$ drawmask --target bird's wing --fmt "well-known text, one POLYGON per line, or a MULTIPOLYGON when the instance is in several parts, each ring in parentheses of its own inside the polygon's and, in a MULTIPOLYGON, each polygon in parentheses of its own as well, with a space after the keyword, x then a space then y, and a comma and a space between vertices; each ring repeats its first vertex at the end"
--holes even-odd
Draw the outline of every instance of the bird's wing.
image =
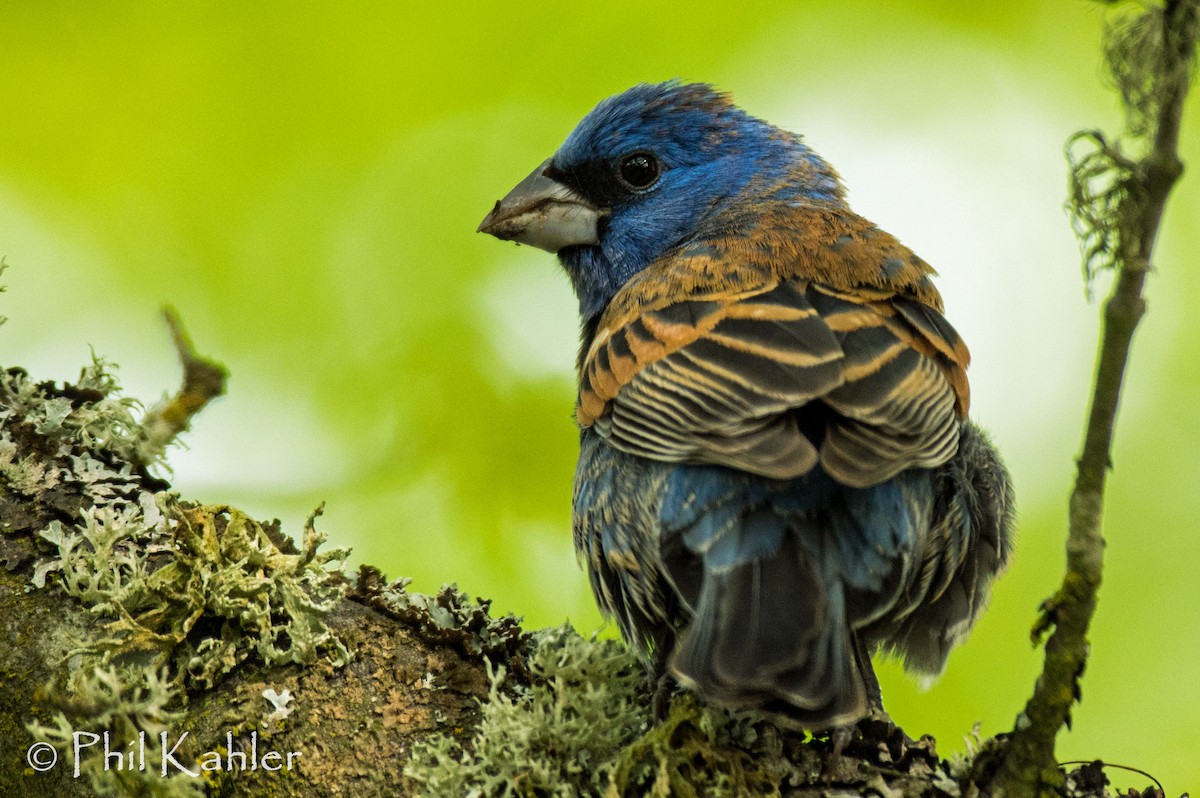
POLYGON ((807 473, 819 461, 836 480, 857 488, 879 483, 912 466, 939 466, 956 451, 959 420, 965 416, 968 399, 965 368, 969 355, 959 336, 937 310, 910 296, 885 289, 861 288, 841 290, 806 280, 777 280, 744 292, 701 293, 601 325, 581 362, 577 418, 620 450, 658 460, 725 465, 772 478, 792 478, 807 473))

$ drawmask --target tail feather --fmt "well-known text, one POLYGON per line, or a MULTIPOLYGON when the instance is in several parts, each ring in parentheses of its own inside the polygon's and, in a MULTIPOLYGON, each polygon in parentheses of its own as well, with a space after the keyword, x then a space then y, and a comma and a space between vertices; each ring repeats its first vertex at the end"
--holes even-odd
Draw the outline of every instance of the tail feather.
MULTIPOLYGON (((788 533, 771 554, 728 564, 737 558, 723 551, 722 568, 709 567, 708 560, 695 616, 678 643, 669 665, 674 677, 721 704, 740 707, 786 705, 786 714, 810 729, 846 723, 866 713, 866 698, 863 680, 849 640, 840 591, 829 590, 810 557, 800 546, 794 533, 788 533)), ((751 534, 756 549, 762 538, 751 534)), ((756 526, 749 522, 742 531, 756 526)))
POLYGON ((716 466, 661 463, 626 454, 587 434, 583 435, 576 495, 576 544, 591 570, 593 587, 603 609, 618 619, 626 636, 679 679, 717 704, 764 709, 810 730, 840 725, 861 717, 880 699, 868 655, 880 645, 904 656, 906 668, 926 675, 940 672, 953 645, 964 636, 986 602, 989 586, 1008 560, 1012 535, 1012 490, 1006 470, 984 433, 969 421, 960 428, 958 453, 937 469, 911 469, 882 484, 862 489, 841 485, 819 468, 802 478, 780 482, 716 466))

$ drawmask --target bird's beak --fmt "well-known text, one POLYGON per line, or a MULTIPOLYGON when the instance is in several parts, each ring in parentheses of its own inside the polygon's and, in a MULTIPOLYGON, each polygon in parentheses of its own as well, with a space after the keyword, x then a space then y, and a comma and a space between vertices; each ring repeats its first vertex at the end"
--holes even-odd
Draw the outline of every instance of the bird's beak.
POLYGON ((482 221, 477 230, 504 240, 511 240, 555 253, 566 247, 574 245, 595 245, 599 243, 598 224, 602 214, 601 210, 573 190, 547 175, 551 160, 546 160, 505 196, 482 221))

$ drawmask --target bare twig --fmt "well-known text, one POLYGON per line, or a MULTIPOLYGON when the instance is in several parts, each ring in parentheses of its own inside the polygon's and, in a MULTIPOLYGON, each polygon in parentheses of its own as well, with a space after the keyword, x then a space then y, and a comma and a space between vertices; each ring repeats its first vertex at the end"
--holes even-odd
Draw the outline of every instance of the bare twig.
POLYGON ((1035 643, 1053 628, 1046 643, 1044 669, 1003 751, 989 791, 992 796, 1033 796, 1051 793, 1064 782, 1053 751, 1059 729, 1070 724, 1070 709, 1079 696, 1079 681, 1089 656, 1087 633, 1095 608, 1102 572, 1104 541, 1101 530, 1103 497, 1119 399, 1133 333, 1145 311, 1144 286, 1167 197, 1183 170, 1178 151, 1181 112, 1188 88, 1196 46, 1200 0, 1167 0, 1164 6, 1145 8, 1139 16, 1112 25, 1105 36, 1108 65, 1127 112, 1125 140, 1146 149, 1142 158, 1130 158, 1098 132, 1078 133, 1067 146, 1072 168, 1069 207, 1082 244, 1088 281, 1098 268, 1116 269, 1115 283, 1104 308, 1103 329, 1090 412, 1070 506, 1066 575, 1057 593, 1041 605, 1042 614, 1034 630, 1035 643), (1091 151, 1079 158, 1072 150, 1080 142, 1090 143, 1091 151))
POLYGON ((177 312, 173 308, 163 307, 163 314, 183 369, 183 384, 175 395, 164 400, 149 410, 142 421, 143 438, 138 454, 144 464, 152 463, 160 457, 168 444, 179 434, 187 429, 191 419, 213 399, 223 394, 228 373, 222 365, 197 354, 177 312))

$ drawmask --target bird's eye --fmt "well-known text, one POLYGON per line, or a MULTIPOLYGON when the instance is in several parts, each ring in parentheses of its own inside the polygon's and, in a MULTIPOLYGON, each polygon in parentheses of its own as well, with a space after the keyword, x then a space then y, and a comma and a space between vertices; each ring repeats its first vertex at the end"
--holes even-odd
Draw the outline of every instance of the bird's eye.
POLYGON ((639 191, 647 189, 657 181, 661 172, 661 164, 652 154, 640 152, 625 156, 619 163, 617 173, 619 179, 629 189, 639 191))

